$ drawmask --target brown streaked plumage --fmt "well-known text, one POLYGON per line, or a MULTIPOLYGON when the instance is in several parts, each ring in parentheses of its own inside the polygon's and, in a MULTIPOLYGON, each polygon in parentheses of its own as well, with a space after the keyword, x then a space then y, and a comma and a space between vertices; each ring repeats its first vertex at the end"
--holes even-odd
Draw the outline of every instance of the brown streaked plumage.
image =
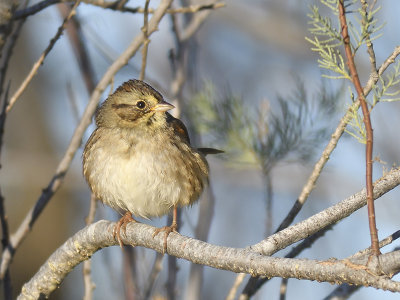
POLYGON ((98 199, 121 213, 125 213, 115 227, 114 234, 121 245, 120 229, 125 227, 127 223, 134 220, 131 215, 147 218, 158 217, 166 214, 173 209, 174 213, 174 218, 171 226, 158 229, 154 234, 165 230, 164 250, 166 250, 166 240, 169 233, 177 230, 176 217, 176 211, 178 207, 187 206, 197 201, 208 181, 208 164, 202 152, 191 147, 187 131, 183 123, 166 112, 174 107, 170 104, 164 101, 160 93, 142 81, 136 80, 129 80, 123 84, 101 105, 96 114, 96 123, 97 127, 86 144, 83 156, 83 173, 92 191, 98 199))

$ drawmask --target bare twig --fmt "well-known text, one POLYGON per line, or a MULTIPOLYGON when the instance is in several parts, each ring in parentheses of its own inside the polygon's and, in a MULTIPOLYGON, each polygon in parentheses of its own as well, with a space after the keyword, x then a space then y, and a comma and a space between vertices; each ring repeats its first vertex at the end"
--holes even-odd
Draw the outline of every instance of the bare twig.
MULTIPOLYGON (((10 238, 10 243, 8 248, 3 253, 0 268, 0 280, 4 276, 13 255, 16 249, 25 237, 48 202, 60 186, 78 148, 81 144, 82 136, 91 122, 91 117, 96 109, 101 96, 103 92, 109 84, 114 76, 129 60, 137 51, 145 39, 142 33, 135 37, 129 46, 111 66, 107 70, 93 92, 79 124, 76 128, 72 138, 63 158, 60 162, 54 175, 49 184, 40 197, 33 208, 32 207, 14 234, 10 238)), ((156 31, 159 23, 172 1, 173 0, 162 0, 149 22, 149 35, 156 31)))
MULTIPOLYGON (((215 198, 212 188, 211 184, 207 190, 207 194, 201 200, 199 204, 199 210, 197 224, 195 229, 194 238, 207 242, 209 233, 211 228, 211 224, 214 216, 215 198)), ((203 276, 203 272, 204 268, 202 265, 192 264, 190 267, 189 277, 186 289, 185 299, 202 299, 201 295, 202 295, 203 276)))
POLYGON ((361 288, 361 286, 344 284, 341 284, 331 292, 328 296, 323 299, 326 300, 345 300, 349 298, 349 296, 353 294, 353 293, 361 288))
POLYGON ((279 294, 280 292, 280 296, 279 298, 280 300, 284 300, 286 299, 286 295, 287 289, 288 280, 287 278, 283 278, 281 281, 280 289, 279 294))
POLYGON ((159 274, 162 269, 162 263, 164 256, 162 253, 157 252, 155 260, 149 276, 147 281, 146 282, 146 287, 145 287, 143 295, 144 295, 143 299, 145 300, 150 299, 151 293, 155 282, 159 274))
POLYGON ((136 267, 137 263, 136 252, 136 248, 135 248, 128 245, 123 247, 123 258, 122 262, 124 290, 125 292, 125 300, 130 300, 141 299, 138 296, 140 291, 139 290, 137 282, 137 272, 136 267))
MULTIPOLYGON (((83 2, 92 5, 104 8, 123 12, 134 13, 145 13, 145 9, 140 7, 133 8, 120 5, 121 0, 114 1, 92 0, 83 0, 83 2)), ((38 12, 42 10, 51 5, 63 2, 68 3, 72 3, 75 1, 69 0, 44 0, 33 5, 25 9, 21 9, 15 12, 14 19, 18 19, 25 18, 38 12)), ((215 1, 215 2, 207 4, 191 5, 187 7, 182 7, 174 9, 168 9, 167 12, 169 14, 186 13, 195 13, 204 10, 211 10, 223 7, 225 6, 225 3, 215 1)), ((150 8, 148 12, 152 14, 156 11, 150 8)))
MULTIPOLYGON (((362 191, 346 199, 331 207, 326 209, 303 221, 274 234, 260 242, 250 247, 254 251, 266 255, 271 255, 284 248, 315 233, 328 226, 335 223, 351 214, 366 204, 366 193, 364 189, 362 191), (295 227, 295 233, 293 231, 295 227)), ((400 184, 400 169, 394 169, 386 174, 374 183, 374 199, 377 199, 389 190, 390 190, 396 187, 400 184)))
POLYGON ((377 232, 375 216, 375 211, 373 197, 372 172, 373 164, 372 158, 373 152, 373 134, 369 110, 366 102, 364 93, 359 78, 350 44, 350 37, 348 33, 347 20, 346 20, 344 0, 339 0, 339 18, 342 30, 341 31, 347 59, 347 63, 349 68, 353 83, 356 89, 361 106, 364 118, 364 122, 366 130, 366 181, 367 193, 368 211, 369 225, 371 237, 371 243, 374 255, 376 256, 380 255, 378 234, 377 232))
MULTIPOLYGON (((167 259, 168 259, 168 275, 166 285, 165 283, 167 294, 167 298, 168 300, 172 300, 176 299, 176 292, 177 274, 179 269, 178 266, 176 257, 174 256, 169 255, 167 259)), ((178 224, 181 224, 181 210, 177 210, 177 216, 178 224)), ((173 219, 171 215, 168 215, 167 221, 167 225, 171 224, 173 219)))
POLYGON ((207 18, 212 11, 213 10, 208 10, 197 13, 195 16, 185 28, 180 37, 180 41, 183 42, 187 41, 191 37, 196 33, 207 18))
MULTIPOLYGON (((370 34, 367 27, 365 31, 365 37, 367 49, 369 56, 371 67, 371 71, 370 76, 372 76, 378 80, 379 78, 378 72, 377 70, 375 52, 373 48, 373 44, 371 40, 370 34)), ((368 22, 368 14, 369 16, 368 9, 368 4, 366 0, 359 0, 361 1, 363 13, 362 24, 364 27, 367 26, 368 22)))
POLYGON ((351 118, 351 110, 354 107, 359 107, 357 102, 350 107, 340 121, 331 138, 318 161, 315 165, 311 174, 303 188, 298 198, 291 209, 288 214, 281 223, 276 231, 276 233, 288 227, 292 223, 294 219, 300 211, 310 194, 314 188, 317 181, 325 165, 329 159, 331 154, 334 150, 347 125, 351 118))
MULTIPOLYGON (((74 15, 66 26, 66 31, 68 34, 71 46, 72 46, 79 65, 79 68, 83 78, 87 90, 89 94, 94 90, 95 86, 95 75, 85 43, 82 35, 81 24, 79 19, 74 15)), ((57 6, 62 16, 65 17, 70 13, 71 7, 67 4, 63 3, 57 6)))
MULTIPOLYGON (((353 286, 346 284, 341 284, 341 285, 335 288, 328 296, 323 299, 326 300, 338 300, 343 299, 343 300, 347 299, 355 292, 361 287, 359 286, 353 286)), ((400 231, 397 231, 387 237, 379 243, 379 247, 382 248, 390 244, 397 239, 400 238, 400 231)), ((371 247, 368 248, 363 250, 356 253, 348 258, 350 260, 358 257, 369 256, 371 252, 371 247)))
MULTIPOLYGON (((313 234, 305 239, 293 248, 284 258, 292 258, 296 257, 304 250, 311 247, 313 243, 321 237, 324 236, 327 231, 331 229, 333 225, 330 225, 313 234)), ((254 277, 249 280, 242 293, 241 299, 247 299, 253 296, 264 284, 270 280, 270 278, 254 278, 254 277)))
MULTIPOLYGON (((381 241, 379 243, 379 248, 382 248, 392 243, 396 240, 400 238, 400 230, 398 230, 381 241)), ((373 248, 369 247, 365 249, 360 251, 349 257, 349 259, 352 259, 369 256, 371 253, 372 249, 373 248)))
POLYGON ((265 184, 265 191, 266 213, 265 235, 266 236, 272 235, 273 229, 273 190, 271 174, 271 170, 267 170, 263 167, 263 177, 265 184))
POLYGON ((39 68, 43 63, 44 60, 48 54, 52 49, 62 34, 66 26, 66 24, 75 13, 78 5, 80 4, 81 0, 77 0, 71 10, 68 16, 64 20, 62 24, 58 29, 55 35, 50 41, 49 45, 47 47, 43 52, 39 58, 34 64, 31 69, 31 70, 27 76, 14 94, 10 99, 9 103, 6 109, 7 114, 8 113, 31 81, 37 72, 39 68))
POLYGON ((31 15, 32 15, 54 4, 60 3, 62 1, 60 0, 46 0, 39 2, 29 7, 22 9, 16 11, 13 16, 14 19, 24 19, 31 15))
MULTIPOLYGON (((82 273, 83 271, 84 287, 84 295, 83 300, 89 300, 93 299, 93 291, 95 287, 95 285, 92 280, 91 275, 91 259, 89 259, 84 261, 82 273)), ((88 215, 85 220, 86 225, 91 225, 94 221, 95 216, 96 212, 96 206, 97 202, 96 198, 92 192, 90 200, 90 206, 88 215)))
POLYGON ((144 19, 144 24, 142 28, 143 34, 145 38, 143 45, 142 52, 142 65, 139 78, 140 80, 144 80, 145 76, 145 72, 147 59, 148 47, 150 41, 148 38, 148 22, 149 6, 150 0, 146 0, 145 4, 144 19))
POLYGON ((236 276, 235 280, 225 300, 234 300, 236 295, 237 291, 245 278, 247 274, 245 273, 241 273, 236 276))

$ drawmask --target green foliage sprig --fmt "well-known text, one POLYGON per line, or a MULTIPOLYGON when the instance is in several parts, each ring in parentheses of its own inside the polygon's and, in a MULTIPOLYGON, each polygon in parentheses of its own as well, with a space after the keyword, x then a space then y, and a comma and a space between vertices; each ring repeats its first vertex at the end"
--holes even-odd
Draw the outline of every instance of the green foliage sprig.
POLYGON ((277 96, 277 109, 272 110, 268 101, 261 102, 259 106, 251 104, 241 97, 229 93, 222 97, 218 97, 214 87, 210 83, 206 84, 204 89, 195 96, 192 102, 190 115, 196 127, 201 133, 205 133, 212 137, 213 143, 228 153, 236 157, 236 161, 247 163, 255 163, 260 165, 266 173, 277 163, 290 158, 307 162, 323 140, 327 137, 329 125, 328 121, 336 111, 339 101, 340 91, 329 93, 324 85, 313 100, 309 99, 303 83, 299 83, 290 97, 277 96))
MULTIPOLYGON (((341 28, 337 22, 338 8, 338 0, 320 0, 321 4, 328 8, 328 13, 336 18, 322 15, 318 6, 311 6, 309 15, 308 13, 310 27, 309 32, 313 35, 305 39, 312 44, 311 50, 317 52, 320 57, 318 60, 319 67, 329 72, 321 76, 334 79, 346 79, 352 81, 345 61, 340 51, 343 44, 342 38, 340 32, 341 28)), ((364 45, 368 50, 372 64, 375 65, 375 57, 372 42, 382 35, 381 31, 385 24, 379 24, 376 14, 380 11, 380 7, 375 8, 375 2, 369 3, 365 0, 358 1, 354 0, 346 1, 346 7, 352 52, 356 56, 364 45)), ((387 75, 382 74, 373 89, 373 93, 372 97, 365 97, 371 111, 377 103, 381 102, 398 101, 400 92, 399 87, 400 81, 399 62, 393 67, 393 71, 387 75)), ((353 106, 350 111, 352 117, 348 125, 346 132, 362 143, 366 143, 366 134, 362 117, 357 107, 353 106)), ((353 99, 353 93, 350 89, 350 98, 353 99)))

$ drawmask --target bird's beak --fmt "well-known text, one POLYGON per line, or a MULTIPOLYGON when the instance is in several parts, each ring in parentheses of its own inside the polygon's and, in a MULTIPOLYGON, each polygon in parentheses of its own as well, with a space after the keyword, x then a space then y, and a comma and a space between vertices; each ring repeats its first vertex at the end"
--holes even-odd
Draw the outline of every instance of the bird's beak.
POLYGON ((151 111, 164 112, 165 112, 174 108, 176 107, 165 101, 163 101, 157 104, 152 108, 151 107, 151 111))

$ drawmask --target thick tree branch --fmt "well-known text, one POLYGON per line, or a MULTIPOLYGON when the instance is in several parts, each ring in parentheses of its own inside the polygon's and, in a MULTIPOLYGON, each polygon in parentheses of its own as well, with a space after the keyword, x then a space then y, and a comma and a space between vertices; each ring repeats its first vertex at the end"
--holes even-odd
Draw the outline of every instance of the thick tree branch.
MULTIPOLYGON (((331 259, 327 261, 322 261, 302 259, 275 258, 261 255, 245 249, 241 249, 217 246, 177 234, 172 232, 168 238, 168 254, 185 259, 194 263, 234 272, 242 272, 257 276, 292 278, 323 281, 339 284, 343 282, 358 285, 366 285, 395 292, 400 291, 400 283, 391 280, 384 276, 376 276, 361 266, 366 263, 367 258, 355 261, 331 259)), ((18 299, 39 299, 39 297, 48 297, 58 286, 71 270, 80 263, 88 259, 97 251, 103 248, 119 244, 114 239, 112 234, 115 223, 102 220, 86 227, 77 233, 56 250, 29 282, 24 285, 18 299)), ((129 223, 125 234, 122 238, 124 243, 153 249, 159 252, 163 252, 163 236, 152 238, 155 227, 139 223, 129 223)), ((391 277, 400 270, 400 250, 380 256, 380 262, 386 274, 391 277)))
MULTIPOLYGON (((323 262, 311 260, 282 258, 274 258, 258 254, 271 254, 292 244, 301 239, 306 237, 330 224, 335 223, 366 204, 366 194, 364 190, 335 205, 299 223, 292 226, 249 248, 243 249, 216 246, 197 240, 171 233, 168 239, 168 254, 189 260, 194 263, 230 271, 250 274, 256 276, 294 278, 324 281, 335 283, 365 284, 387 290, 400 291, 400 284, 383 277, 374 275, 363 266, 369 256, 357 256, 343 261, 333 260, 323 262)), ((83 229, 70 239, 53 254, 34 277, 24 286, 19 299, 35 299, 41 295, 48 296, 77 264, 89 258, 99 249, 113 245, 117 245, 112 233, 115 223, 100 221, 83 229)), ((126 236, 121 237, 124 243, 150 248, 159 252, 163 252, 163 237, 152 238, 154 227, 138 223, 132 223, 127 226, 126 236)), ((375 197, 379 197, 400 184, 400 169, 395 169, 384 176, 375 183, 375 197)), ((400 270, 400 250, 384 255, 379 258, 385 274, 392 276, 400 270)))

